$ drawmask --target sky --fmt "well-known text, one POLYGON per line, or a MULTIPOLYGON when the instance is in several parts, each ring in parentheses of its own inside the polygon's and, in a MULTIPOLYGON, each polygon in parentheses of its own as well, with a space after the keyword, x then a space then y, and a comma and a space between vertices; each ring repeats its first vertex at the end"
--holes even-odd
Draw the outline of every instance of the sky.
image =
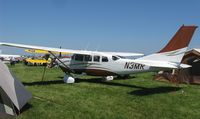
MULTIPOLYGON (((22 43, 23 44, 35 45, 53 47, 60 47, 69 49, 73 49, 107 51, 134 52, 148 54, 158 51, 165 46, 179 28, 183 25, 195 25, 200 26, 200 0, 0 0, 0 42, 22 43)), ((200 30, 197 29, 191 42, 189 48, 200 48, 200 30)), ((23 54, 25 50, 21 49, 2 47, 1 45, 0 49, 5 53, 12 54, 23 54)))

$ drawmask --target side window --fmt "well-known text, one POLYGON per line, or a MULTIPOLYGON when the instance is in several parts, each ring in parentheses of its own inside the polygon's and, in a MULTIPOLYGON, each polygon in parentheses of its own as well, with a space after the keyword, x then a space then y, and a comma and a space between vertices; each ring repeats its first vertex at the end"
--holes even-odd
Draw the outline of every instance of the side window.
POLYGON ((102 56, 102 62, 108 62, 108 58, 104 56, 102 56))
POLYGON ((94 62, 100 62, 100 56, 94 56, 94 62))
POLYGON ((75 56, 75 60, 78 61, 83 61, 83 55, 77 54, 75 56))
POLYGON ((112 59, 115 61, 119 59, 118 57, 114 56, 112 56, 112 59))
POLYGON ((92 56, 88 55, 85 55, 84 57, 84 61, 92 61, 92 56))

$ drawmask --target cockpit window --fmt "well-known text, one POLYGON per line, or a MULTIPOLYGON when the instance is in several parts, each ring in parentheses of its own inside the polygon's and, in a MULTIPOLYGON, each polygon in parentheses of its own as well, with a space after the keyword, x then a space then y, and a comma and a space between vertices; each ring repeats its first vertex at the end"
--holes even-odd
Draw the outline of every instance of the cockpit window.
POLYGON ((115 61, 119 59, 120 58, 116 56, 112 56, 112 59, 115 61))
POLYGON ((104 56, 102 56, 102 62, 108 62, 108 58, 104 56))
POLYGON ((83 61, 83 55, 79 54, 76 54, 75 57, 75 61, 83 61))
POLYGON ((85 55, 84 57, 84 61, 92 61, 92 56, 88 55, 85 55))
POLYGON ((100 56, 94 56, 94 60, 93 58, 94 62, 99 62, 100 60, 100 56))

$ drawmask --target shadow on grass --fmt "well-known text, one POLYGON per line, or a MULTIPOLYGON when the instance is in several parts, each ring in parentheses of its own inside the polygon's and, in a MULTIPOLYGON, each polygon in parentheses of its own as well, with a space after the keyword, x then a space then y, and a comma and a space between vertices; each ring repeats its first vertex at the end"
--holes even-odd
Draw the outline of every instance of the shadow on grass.
POLYGON ((43 81, 29 82, 23 82, 23 85, 28 86, 42 85, 46 85, 57 84, 63 84, 64 83, 63 80, 53 80, 49 81, 43 81))
MULTIPOLYGON (((130 94, 132 95, 143 96, 157 94, 173 92, 175 92, 181 89, 180 87, 166 86, 164 86, 149 88, 141 86, 133 85, 134 84, 129 85, 131 84, 126 84, 120 83, 109 81, 103 81, 102 78, 96 78, 84 79, 76 78, 75 83, 83 83, 81 82, 92 83, 105 85, 112 86, 117 86, 122 87, 135 88, 140 90, 135 90, 129 93, 130 94)), ((31 83, 24 82, 22 83, 26 86, 28 86, 43 85, 60 84, 62 84, 64 83, 63 80, 60 80, 64 77, 57 77, 61 79, 59 80, 44 81, 30 82, 31 83)))
POLYGON ((86 79, 81 79, 77 78, 76 81, 76 83, 86 82, 89 83, 104 84, 102 85, 116 86, 126 87, 133 88, 141 88, 139 89, 143 88, 142 89, 146 87, 137 86, 135 85, 125 84, 119 83, 108 81, 102 81, 102 78, 98 78, 86 79))
POLYGON ((146 87, 133 85, 127 84, 118 83, 114 82, 102 81, 102 79, 100 78, 94 78, 92 79, 76 79, 76 83, 85 82, 92 83, 96 83, 105 85, 114 86, 119 86, 123 87, 136 88, 140 90, 131 91, 133 92, 130 93, 128 93, 132 95, 143 96, 157 94, 166 93, 179 91, 178 90, 183 89, 179 87, 166 86, 162 86, 158 87, 148 88, 146 87))
POLYGON ((128 76, 126 77, 117 77, 113 79, 115 80, 127 80, 136 78, 136 76, 128 76))
POLYGON ((169 87, 161 87, 149 88, 145 88, 140 90, 136 90, 129 93, 129 94, 134 95, 140 96, 144 96, 156 94, 167 93, 171 92, 175 92, 181 89, 180 87, 171 87, 167 86, 169 87))

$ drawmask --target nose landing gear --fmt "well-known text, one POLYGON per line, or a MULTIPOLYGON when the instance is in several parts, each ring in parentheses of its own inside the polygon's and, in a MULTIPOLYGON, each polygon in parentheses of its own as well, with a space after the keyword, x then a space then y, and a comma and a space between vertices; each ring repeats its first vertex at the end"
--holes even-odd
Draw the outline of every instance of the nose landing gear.
POLYGON ((114 79, 114 76, 107 76, 103 78, 105 81, 110 81, 114 79))

